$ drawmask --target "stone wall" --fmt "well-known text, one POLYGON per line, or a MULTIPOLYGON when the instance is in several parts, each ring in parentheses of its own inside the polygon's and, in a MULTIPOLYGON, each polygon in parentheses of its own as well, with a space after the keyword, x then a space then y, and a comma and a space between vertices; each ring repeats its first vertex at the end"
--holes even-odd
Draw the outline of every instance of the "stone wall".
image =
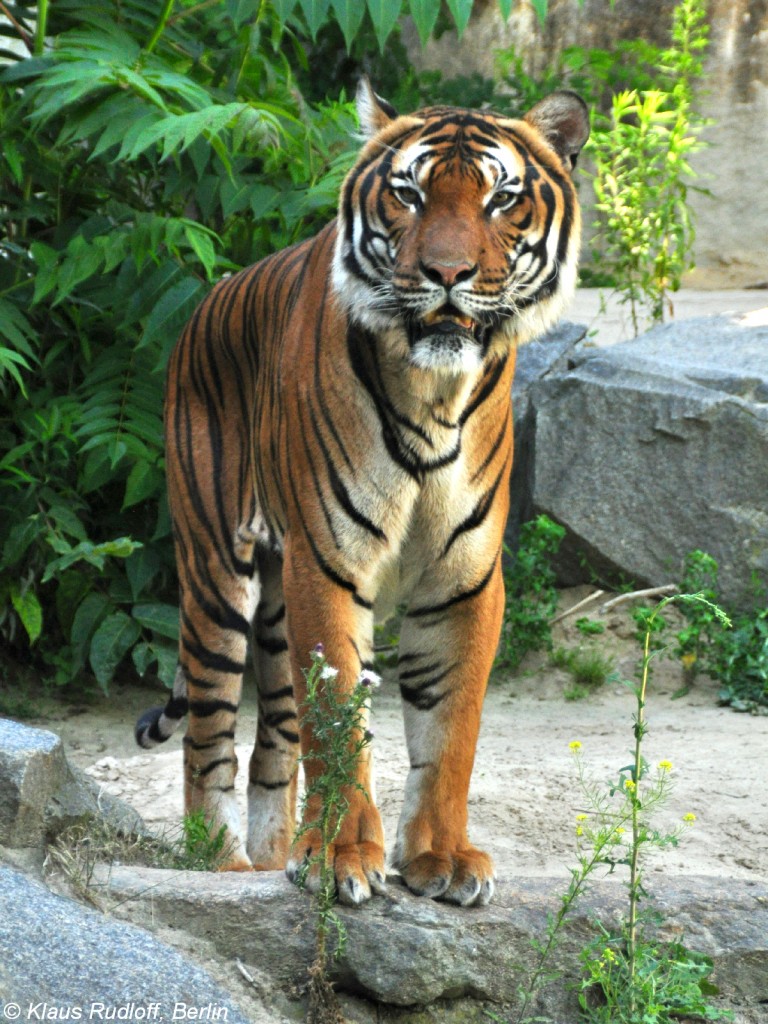
MULTIPOLYGON (((698 95, 700 112, 713 122, 703 134, 710 145, 692 161, 713 198, 692 194, 697 226, 695 257, 697 268, 686 283, 698 287, 745 287, 768 286, 768 190, 765 186, 768 163, 768 0, 708 0, 710 37, 705 76, 698 95)), ((506 25, 501 18, 496 0, 481 0, 460 45, 451 32, 429 43, 423 55, 414 44, 411 55, 417 66, 441 69, 447 77, 477 71, 492 78, 496 51, 513 47, 523 59, 527 73, 540 76, 559 51, 571 45, 609 49, 619 39, 644 38, 658 45, 667 45, 675 0, 616 0, 613 8, 608 0, 550 0, 546 24, 541 27, 530 4, 518 0, 506 25)), ((583 202, 591 190, 581 187, 583 202)), ((592 219, 587 210, 586 225, 592 219)))

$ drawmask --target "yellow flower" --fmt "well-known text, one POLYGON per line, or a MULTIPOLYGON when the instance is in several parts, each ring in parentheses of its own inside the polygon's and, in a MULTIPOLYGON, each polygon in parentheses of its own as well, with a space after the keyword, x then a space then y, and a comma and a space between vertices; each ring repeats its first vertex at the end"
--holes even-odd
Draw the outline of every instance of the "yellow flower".
POLYGON ((607 947, 604 951, 604 959, 610 963, 614 963, 616 961, 616 957, 614 953, 611 949, 607 947))
POLYGON ((624 835, 626 830, 622 827, 618 826, 615 831, 617 835, 624 835))
POLYGON ((578 825, 575 830, 577 838, 583 836, 584 831, 582 826, 578 825))
POLYGON ((637 787, 635 782, 631 779, 626 779, 624 783, 625 790, 630 793, 634 793, 637 787))
POLYGON ((689 669, 696 663, 697 657, 695 653, 691 652, 685 654, 681 656, 681 662, 685 669, 689 669))
POLYGON ((668 760, 661 760, 658 765, 659 770, 666 772, 672 771, 673 764, 668 760))
POLYGON ((576 817, 576 821, 578 822, 587 820, 588 815, 581 813, 583 814, 578 814, 576 817))
POLYGON ((696 815, 690 812, 683 815, 682 819, 685 823, 690 825, 696 821, 696 815))
POLYGON ((569 748, 572 752, 576 753, 581 749, 582 745, 580 741, 574 740, 569 743, 569 748))

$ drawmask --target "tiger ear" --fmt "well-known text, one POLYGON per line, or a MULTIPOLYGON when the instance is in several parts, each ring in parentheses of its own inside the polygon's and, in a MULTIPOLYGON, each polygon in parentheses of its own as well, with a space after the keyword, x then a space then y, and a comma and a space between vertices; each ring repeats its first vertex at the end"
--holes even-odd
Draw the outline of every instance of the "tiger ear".
POLYGON ((358 85, 356 97, 356 105, 360 127, 366 137, 371 138, 384 128, 394 119, 398 116, 394 107, 375 93, 367 76, 363 76, 358 85))
POLYGON ((569 90, 560 90, 541 100, 524 116, 523 120, 533 126, 558 154, 569 172, 575 167, 578 155, 589 136, 589 111, 581 97, 569 90))

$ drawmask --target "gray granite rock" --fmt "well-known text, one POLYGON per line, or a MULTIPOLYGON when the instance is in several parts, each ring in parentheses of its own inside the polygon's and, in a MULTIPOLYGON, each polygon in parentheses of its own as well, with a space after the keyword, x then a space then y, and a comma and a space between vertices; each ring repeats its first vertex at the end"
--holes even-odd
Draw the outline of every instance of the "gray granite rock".
MULTIPOLYGON (((471 997, 513 1007, 518 1000, 518 986, 529 977, 535 959, 531 942, 543 936, 549 914, 556 910, 560 893, 567 887, 567 878, 500 882, 494 902, 488 907, 464 909, 414 897, 392 878, 386 894, 357 909, 337 907, 348 934, 345 951, 335 971, 339 987, 391 1006, 425 1005, 438 1000, 471 997)), ((255 964, 278 984, 295 985, 313 956, 310 900, 275 872, 247 876, 172 872, 122 867, 101 875, 108 898, 132 908, 135 920, 161 922, 177 930, 207 937, 224 958, 236 954, 247 964, 255 964)), ((682 930, 690 947, 713 957, 720 984, 727 980, 729 994, 743 1005, 758 1007, 768 999, 768 884, 706 877, 654 882, 650 902, 664 911, 666 937, 679 938, 682 930)), ((557 967, 573 979, 578 975, 578 952, 594 934, 593 919, 597 917, 610 927, 625 908, 625 887, 607 881, 596 882, 573 914, 558 950, 557 967)), ((574 994, 560 980, 543 994, 543 1006, 554 1021, 577 1020, 574 994)))
MULTIPOLYGON (((0 1017, 8 1019, 167 1021, 176 1020, 225 1020, 230 1024, 249 1024, 249 1019, 209 974, 142 929, 106 917, 52 892, 9 868, 0 866, 0 1017)), ((274 1024, 275 1018, 263 1015, 256 1024, 274 1024)))
POLYGON ((137 831, 143 828, 139 815, 121 801, 100 791, 97 784, 68 764, 61 739, 52 732, 34 728, 6 719, 0 719, 0 845, 14 849, 25 848, 37 849, 67 826, 88 817, 98 816, 107 820, 116 828, 126 831, 137 831))
POLYGON ((535 413, 531 401, 532 387, 552 374, 566 371, 577 345, 585 338, 587 329, 584 325, 563 321, 541 337, 519 348, 513 388, 514 458, 510 490, 510 509, 505 539, 513 549, 517 543, 520 526, 533 516, 533 498, 535 413))
POLYGON ((748 606, 753 594, 753 576, 768 583, 768 326, 749 325, 744 318, 723 316, 694 319, 657 327, 638 339, 604 349, 581 347, 571 358, 571 367, 532 385, 530 399, 535 411, 535 469, 533 507, 565 525, 568 531, 559 566, 563 583, 585 582, 585 571, 577 556, 582 551, 596 572, 622 576, 639 584, 659 585, 679 579, 684 554, 698 548, 714 556, 719 565, 722 597, 729 605, 748 606))

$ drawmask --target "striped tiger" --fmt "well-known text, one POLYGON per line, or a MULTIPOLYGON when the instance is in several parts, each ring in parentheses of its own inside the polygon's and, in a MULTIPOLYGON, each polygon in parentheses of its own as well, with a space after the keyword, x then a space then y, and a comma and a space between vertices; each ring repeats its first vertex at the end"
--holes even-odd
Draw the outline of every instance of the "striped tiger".
MULTIPOLYGON (((402 117, 363 80, 356 101, 365 143, 342 187, 337 219, 314 236, 220 282, 194 313, 170 359, 166 399, 167 473, 180 585, 180 648, 173 695, 164 708, 146 712, 135 729, 142 747, 164 741, 188 713, 183 755, 186 811, 201 809, 215 829, 226 826, 231 843, 225 869, 285 869, 293 880, 318 847, 317 806, 305 807, 306 828, 294 842, 298 750, 313 754, 303 767, 309 778, 321 768, 323 751, 302 715, 310 653, 322 641, 328 663, 339 670, 334 685, 349 690, 373 663, 373 622, 404 603, 398 667, 410 766, 391 864, 414 893, 463 905, 488 903, 494 890, 493 860, 467 838, 467 800, 484 693, 499 639, 504 600, 500 560, 513 452, 511 390, 517 346, 555 322, 575 286, 581 220, 571 172, 589 130, 585 104, 565 90, 540 101, 520 121, 486 111, 433 106, 402 117), (259 720, 248 776, 248 827, 243 832, 235 792, 235 726, 250 637, 258 687, 259 720)), ((331 850, 339 899, 357 905, 385 886, 385 849, 381 818, 372 796, 372 760, 365 749, 348 792, 349 810, 331 850)))

